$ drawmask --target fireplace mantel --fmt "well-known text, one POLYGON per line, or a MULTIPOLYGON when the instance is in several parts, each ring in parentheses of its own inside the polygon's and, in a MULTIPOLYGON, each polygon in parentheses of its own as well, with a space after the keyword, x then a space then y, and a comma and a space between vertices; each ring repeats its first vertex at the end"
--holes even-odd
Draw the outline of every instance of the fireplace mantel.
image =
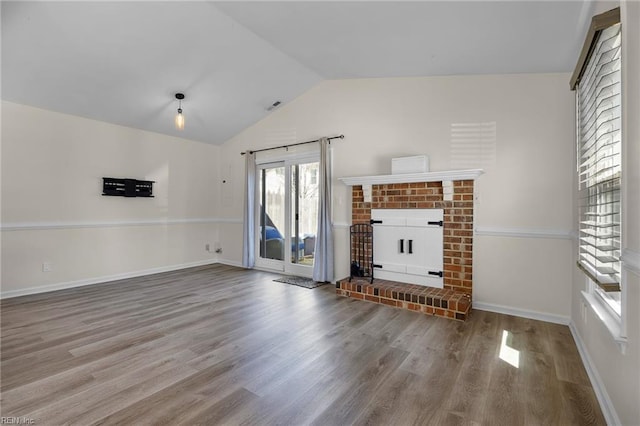
POLYGON ((469 169, 465 170, 459 170, 441 171, 418 173, 367 176, 347 177, 338 178, 347 186, 364 185, 371 185, 401 183, 429 182, 440 181, 474 180, 485 172, 481 169, 469 169))

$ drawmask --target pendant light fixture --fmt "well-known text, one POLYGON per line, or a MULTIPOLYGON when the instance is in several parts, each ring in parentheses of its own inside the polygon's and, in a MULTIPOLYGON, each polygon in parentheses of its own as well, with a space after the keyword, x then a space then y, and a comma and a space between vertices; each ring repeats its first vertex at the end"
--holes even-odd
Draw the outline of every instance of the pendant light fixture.
POLYGON ((179 107, 177 111, 177 114, 175 118, 175 125, 176 129, 181 130, 183 130, 185 124, 183 112, 181 107, 181 103, 182 101, 185 97, 185 95, 181 93, 175 93, 175 98, 179 100, 179 107))

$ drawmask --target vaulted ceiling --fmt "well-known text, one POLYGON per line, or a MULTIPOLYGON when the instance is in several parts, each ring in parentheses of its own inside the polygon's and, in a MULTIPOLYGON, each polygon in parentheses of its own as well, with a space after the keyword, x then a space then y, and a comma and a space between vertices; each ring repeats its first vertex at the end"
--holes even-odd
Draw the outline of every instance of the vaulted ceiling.
POLYGON ((593 2, 557 1, 294 2, 2 2, 2 99, 108 122, 219 145, 267 115, 267 108, 276 101, 287 103, 324 79, 515 73, 566 72, 573 70, 593 9, 593 2), (173 119, 178 106, 174 93, 184 92, 185 131, 174 130, 173 119))

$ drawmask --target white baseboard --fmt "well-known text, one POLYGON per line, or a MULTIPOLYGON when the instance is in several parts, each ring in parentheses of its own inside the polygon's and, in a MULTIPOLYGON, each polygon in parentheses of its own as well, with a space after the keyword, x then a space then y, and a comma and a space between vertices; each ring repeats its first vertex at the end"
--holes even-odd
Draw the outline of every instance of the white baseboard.
POLYGON ((586 347, 580 335, 577 330, 573 321, 570 320, 569 327, 577 348, 582 360, 602 411, 608 425, 621 425, 621 423, 614 406, 610 398, 594 364, 590 357, 586 347))
POLYGON ((218 259, 217 263, 223 264, 225 265, 238 267, 243 268, 243 266, 241 262, 231 260, 227 259, 218 259))
POLYGON ((558 324, 569 325, 571 319, 568 317, 536 311, 515 308, 501 305, 475 301, 472 302, 472 308, 475 309, 492 312, 510 315, 558 324))
POLYGON ((159 273, 218 263, 217 259, 208 259, 206 260, 193 262, 167 266, 112 275, 60 283, 53 284, 16 290, 12 290, 4 292, 0 292, 0 299, 5 299, 27 295, 85 286, 131 278, 159 273))

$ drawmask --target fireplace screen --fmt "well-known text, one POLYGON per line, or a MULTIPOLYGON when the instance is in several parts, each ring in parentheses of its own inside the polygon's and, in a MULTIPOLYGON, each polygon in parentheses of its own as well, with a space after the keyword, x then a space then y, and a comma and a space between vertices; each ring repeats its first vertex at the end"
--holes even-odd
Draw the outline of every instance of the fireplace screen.
POLYGON ((350 227, 350 252, 351 254, 350 281, 355 277, 366 277, 370 278, 370 282, 373 282, 373 227, 369 224, 355 224, 350 227))

